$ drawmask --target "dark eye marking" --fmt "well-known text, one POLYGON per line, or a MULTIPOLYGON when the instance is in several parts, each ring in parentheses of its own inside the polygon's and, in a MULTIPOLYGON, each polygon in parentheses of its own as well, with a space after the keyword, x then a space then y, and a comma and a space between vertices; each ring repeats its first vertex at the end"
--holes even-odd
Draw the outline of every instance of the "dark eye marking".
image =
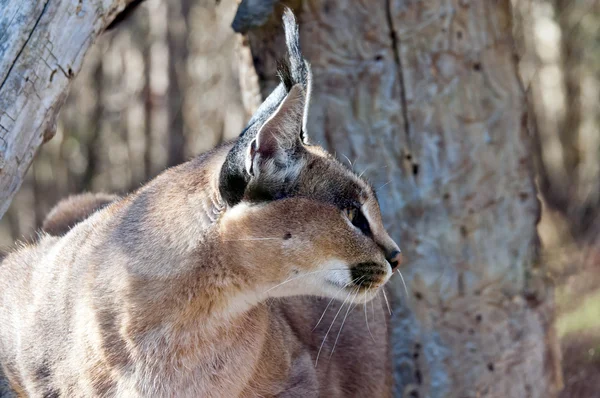
POLYGON ((345 214, 353 225, 357 228, 361 230, 363 234, 370 237, 372 234, 368 221, 358 206, 352 205, 344 209, 345 214))

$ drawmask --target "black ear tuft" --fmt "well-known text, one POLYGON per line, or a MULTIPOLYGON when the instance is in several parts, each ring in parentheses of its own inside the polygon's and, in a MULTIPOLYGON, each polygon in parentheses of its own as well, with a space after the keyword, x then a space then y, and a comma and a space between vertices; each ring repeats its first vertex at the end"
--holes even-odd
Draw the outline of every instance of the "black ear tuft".
POLYGON ((293 13, 290 8, 285 8, 283 15, 283 21, 290 69, 294 83, 300 83, 306 92, 308 88, 309 78, 309 68, 301 53, 299 29, 293 13))
POLYGON ((277 73, 287 92, 289 92, 294 85, 294 81, 288 61, 282 60, 278 60, 277 65, 277 73))
MULTIPOLYGON (((308 139, 306 134, 307 128, 307 120, 312 90, 312 74, 310 64, 303 58, 300 46, 300 37, 298 25, 293 13, 290 8, 286 7, 283 14, 283 20, 289 64, 289 74, 291 74, 293 84, 300 84, 306 94, 306 98, 303 119, 301 137, 302 141, 307 143, 308 139)), ((290 87, 282 77, 282 81, 285 85, 288 91, 292 88, 290 87)))

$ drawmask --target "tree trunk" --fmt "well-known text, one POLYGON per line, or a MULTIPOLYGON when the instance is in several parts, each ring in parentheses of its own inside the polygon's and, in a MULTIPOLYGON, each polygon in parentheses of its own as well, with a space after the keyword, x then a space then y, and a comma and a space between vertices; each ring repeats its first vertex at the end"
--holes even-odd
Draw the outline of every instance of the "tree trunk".
POLYGON ((100 152, 102 147, 101 142, 101 132, 103 123, 105 99, 104 92, 105 88, 103 59, 100 57, 94 67, 93 74, 93 87, 92 91, 95 95, 95 102, 92 114, 93 125, 91 126, 88 140, 85 144, 84 148, 87 152, 86 157, 87 161, 87 165, 77 187, 76 192, 91 191, 93 187, 93 183, 94 179, 98 174, 101 168, 101 156, 100 152))
POLYGON ((168 3, 168 19, 167 40, 169 51, 169 85, 168 89, 169 121, 167 167, 175 166, 185 161, 185 123, 183 110, 185 89, 189 83, 188 74, 188 59, 189 55, 187 35, 188 29, 188 21, 190 10, 190 0, 180 0, 168 3))
MULTIPOLYGON (((401 280, 393 278, 394 307, 392 337, 397 397, 552 397, 562 385, 557 342, 553 324, 553 297, 537 255, 539 243, 536 228, 540 212, 533 177, 530 138, 526 129, 526 103, 517 72, 511 32, 510 1, 446 1, 358 0, 354 1, 298 0, 287 2, 295 11, 299 20, 303 52, 313 66, 314 80, 308 135, 331 151, 349 157, 356 171, 367 176, 376 186, 387 226, 405 253, 408 265, 402 270, 409 284, 409 294, 406 298, 401 280)), ((256 15, 259 0, 243 0, 232 26, 238 31, 245 32, 252 56, 242 55, 254 65, 263 97, 276 85, 276 60, 284 51, 280 22, 280 5, 272 16, 256 15)), ((242 66, 241 73, 252 73, 252 67, 242 66)), ((242 76, 241 81, 251 82, 253 78, 242 76)))
POLYGON ((598 224, 600 213, 600 189, 598 153, 600 141, 597 137, 598 123, 595 116, 599 114, 598 100, 598 58, 596 52, 588 45, 596 40, 597 33, 587 27, 598 25, 600 7, 597 1, 554 0, 556 19, 561 31, 560 42, 560 64, 563 77, 565 102, 564 115, 558 119, 557 133, 562 151, 562 165, 564 178, 552 178, 548 175, 545 196, 549 205, 569 219, 570 230, 574 238, 581 242, 597 240, 598 224))
POLYGON ((0 0, 0 217, 5 213, 14 195, 20 186, 36 152, 42 143, 52 138, 55 133, 56 118, 73 78, 80 70, 84 56, 99 34, 131 3, 139 0, 90 0, 86 1, 48 0, 29 1, 17 0, 0 0))
MULTIPOLYGON (((567 108, 558 130, 559 139, 562 145, 564 169, 569 180, 575 185, 578 178, 578 169, 581 158, 579 150, 579 140, 581 121, 581 72, 585 49, 585 44, 575 25, 578 21, 573 22, 574 17, 578 17, 576 11, 580 9, 573 6, 573 0, 556 0, 555 8, 558 15, 558 22, 563 36, 560 41, 562 68, 564 75, 565 92, 567 108)), ((570 191, 570 187, 566 187, 565 193, 570 191)), ((566 213, 568 209, 559 209, 566 213)))

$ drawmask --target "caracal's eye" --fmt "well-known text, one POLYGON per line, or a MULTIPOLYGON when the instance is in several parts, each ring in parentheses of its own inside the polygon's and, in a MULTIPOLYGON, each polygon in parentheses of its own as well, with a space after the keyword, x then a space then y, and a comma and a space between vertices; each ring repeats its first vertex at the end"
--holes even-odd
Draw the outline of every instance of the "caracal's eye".
POLYGON ((366 235, 371 237, 371 232, 368 221, 360 209, 357 207, 352 206, 344 209, 344 213, 349 220, 352 224, 366 235))
POLYGON ((355 220, 358 213, 358 209, 355 207, 349 207, 344 210, 344 213, 349 220, 350 222, 354 224, 354 220, 355 220))

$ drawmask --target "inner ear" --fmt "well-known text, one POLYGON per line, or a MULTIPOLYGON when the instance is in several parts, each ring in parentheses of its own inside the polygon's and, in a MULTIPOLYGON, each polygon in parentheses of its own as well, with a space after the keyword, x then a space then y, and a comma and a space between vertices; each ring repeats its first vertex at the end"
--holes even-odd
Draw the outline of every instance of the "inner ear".
POLYGON ((274 113, 265 123, 258 132, 256 139, 256 151, 262 156, 275 156, 279 151, 292 149, 296 144, 300 138, 300 134, 302 129, 305 99, 305 93, 301 86, 298 84, 292 87, 288 94, 274 113))
POLYGON ((289 160, 289 155, 298 145, 302 145, 302 140, 301 135, 303 124, 306 99, 306 94, 300 85, 297 84, 292 87, 287 95, 273 114, 262 126, 256 136, 247 149, 246 169, 249 174, 254 176, 258 172, 268 163, 281 163, 286 164, 289 160))

